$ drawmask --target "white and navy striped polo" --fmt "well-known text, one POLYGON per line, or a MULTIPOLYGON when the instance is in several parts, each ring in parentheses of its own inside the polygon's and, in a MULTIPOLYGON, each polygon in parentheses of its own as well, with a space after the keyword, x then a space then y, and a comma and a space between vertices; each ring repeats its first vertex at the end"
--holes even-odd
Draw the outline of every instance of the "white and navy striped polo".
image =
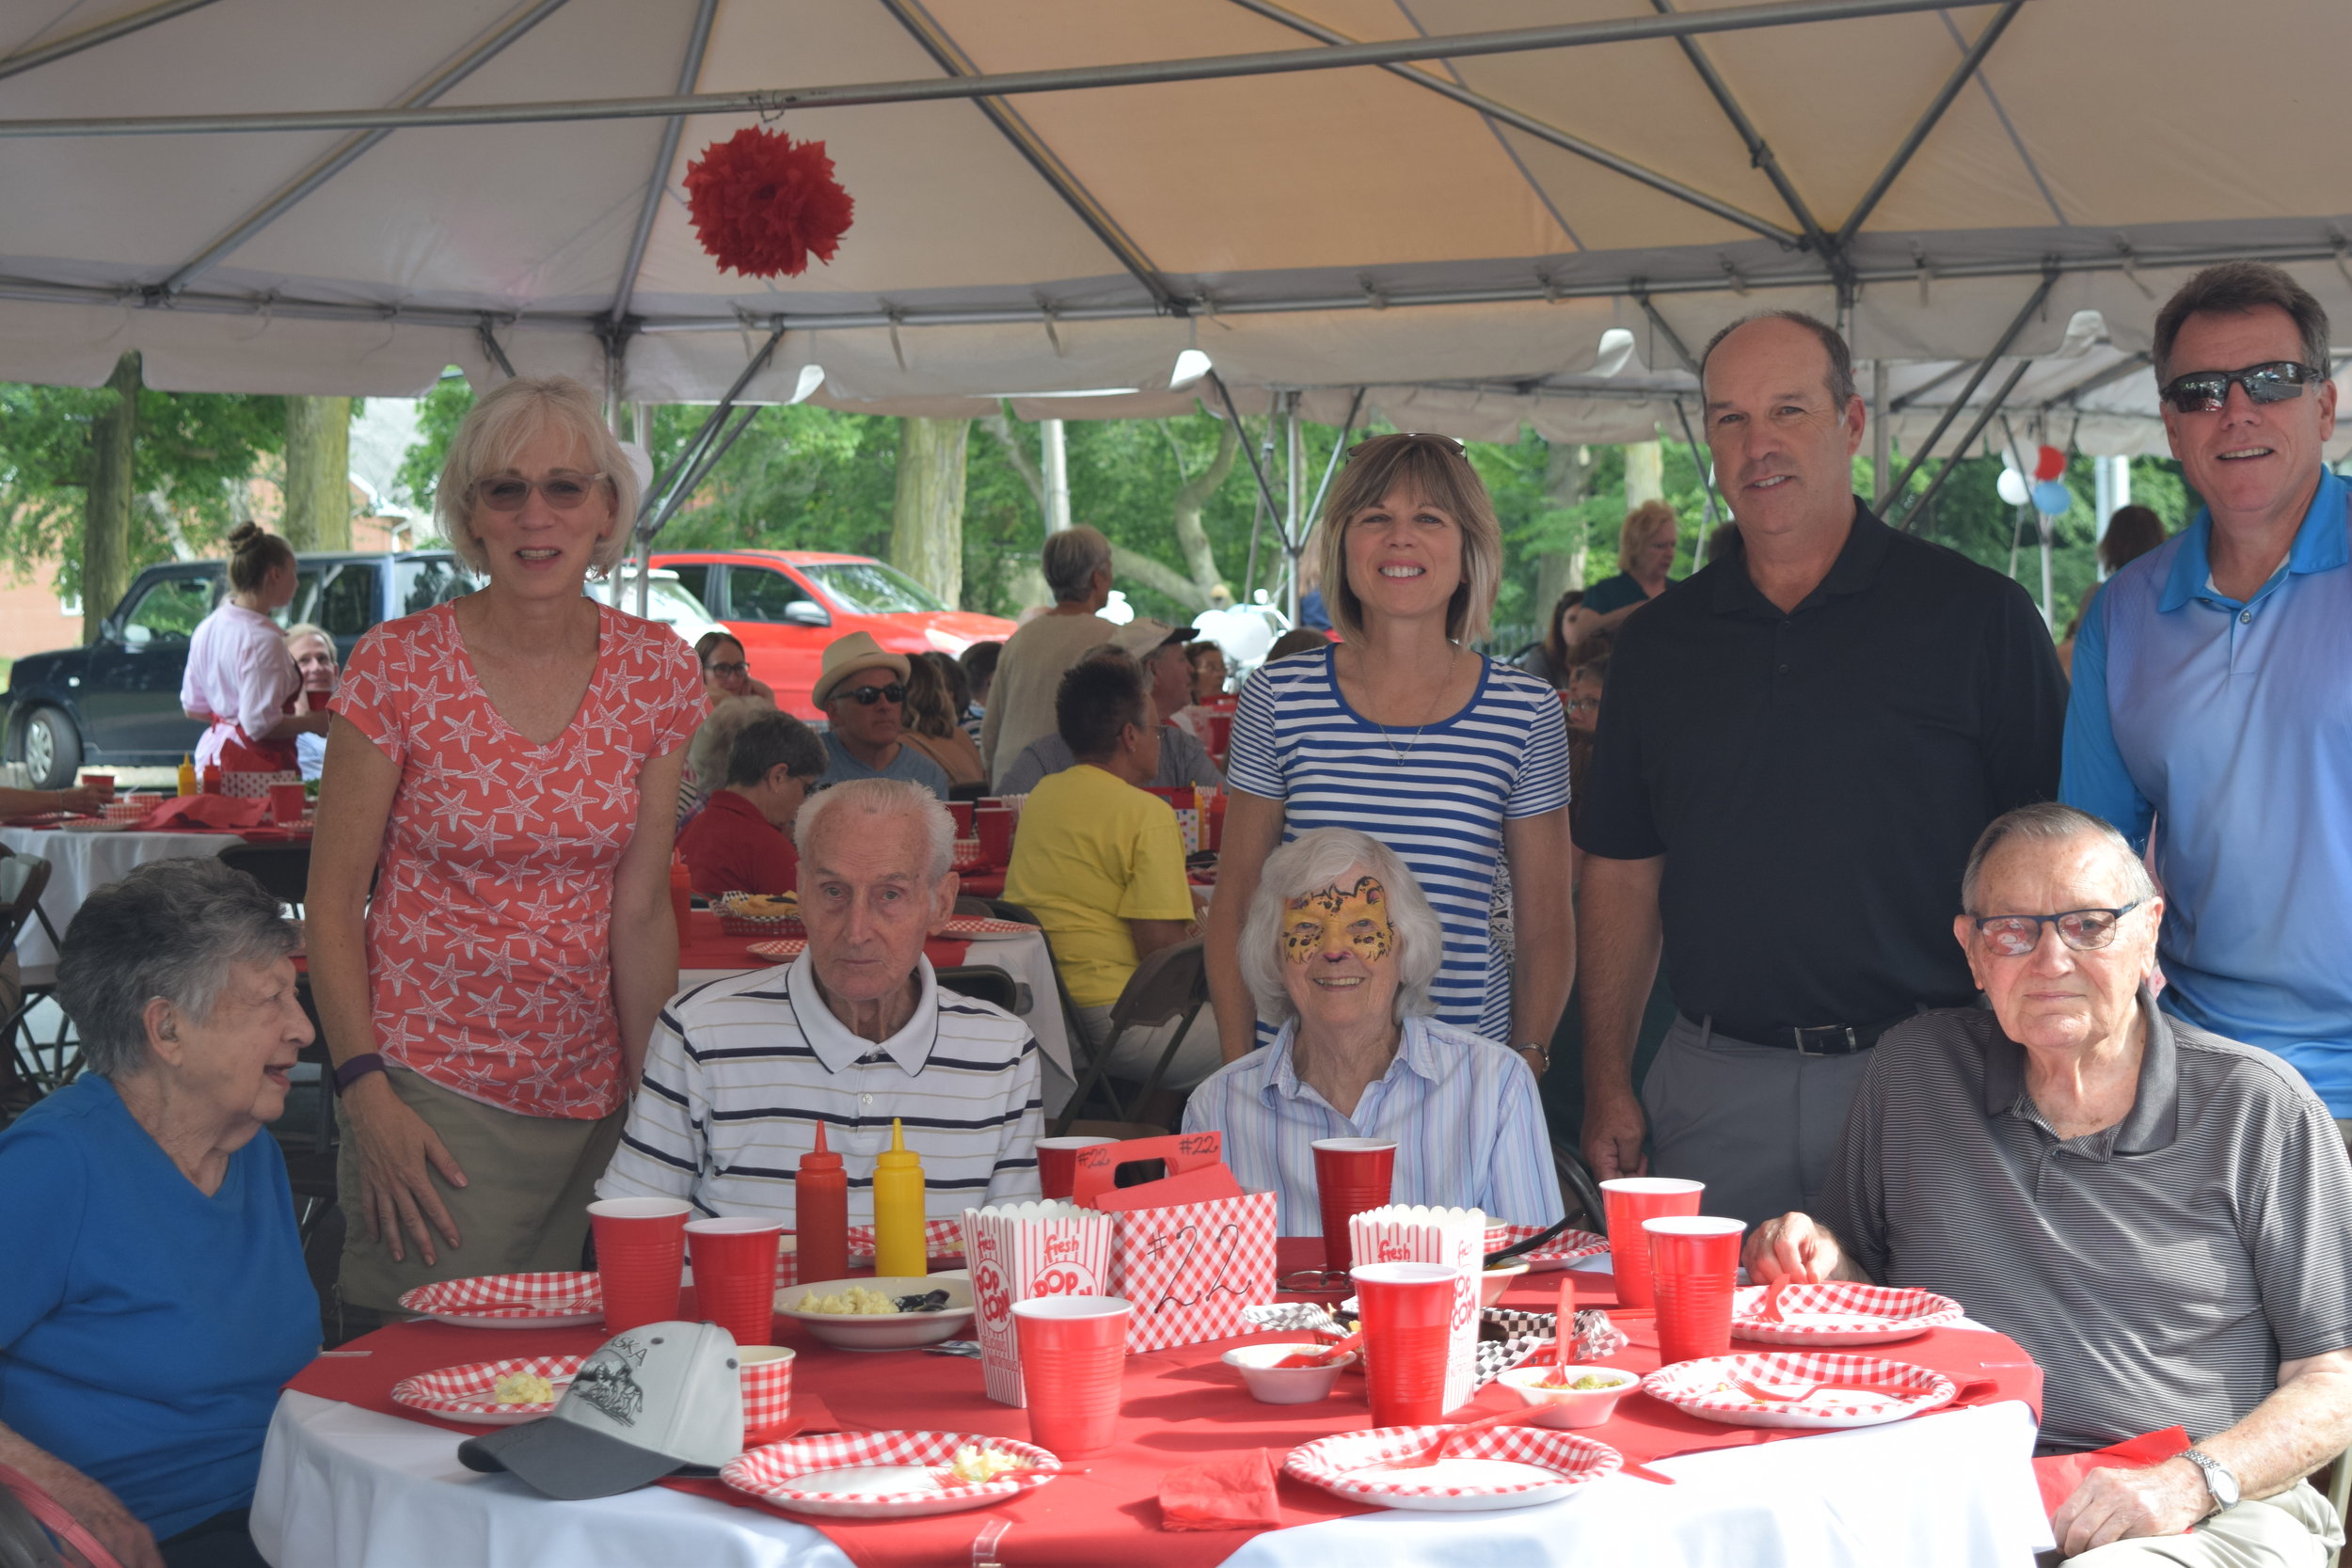
POLYGON ((930 1217, 957 1218, 964 1208, 1040 1196, 1034 1145, 1042 1131, 1038 1044, 1025 1023, 992 1005, 939 989, 930 961, 919 961, 920 996, 908 1024, 879 1045, 850 1034, 822 1001, 807 953, 790 964, 711 982, 675 996, 661 1013, 619 1147, 597 1186, 598 1196, 663 1196, 687 1199, 707 1214, 775 1217, 794 1226, 794 1180, 800 1156, 814 1148, 814 1125, 824 1122, 829 1148, 845 1158, 850 1224, 871 1224, 875 1158, 888 1148, 894 1117, 922 1161, 930 1217))

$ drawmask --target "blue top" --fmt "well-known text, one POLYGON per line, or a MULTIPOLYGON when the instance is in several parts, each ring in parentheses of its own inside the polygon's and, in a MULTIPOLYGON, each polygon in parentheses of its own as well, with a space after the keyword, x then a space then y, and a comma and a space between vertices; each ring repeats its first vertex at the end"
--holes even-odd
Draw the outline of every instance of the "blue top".
POLYGON ((2272 1051, 2289 1060, 2340 1117, 2352 1117, 2352 560, 2345 482, 2326 472, 2282 566, 2249 601, 2223 596, 2211 582, 2209 515, 2120 572, 2097 594, 2076 639, 2060 799, 2111 821, 2139 847, 2155 828, 2155 867, 2168 899, 2160 943, 2163 1007, 2208 1032, 2272 1051))
POLYGON ((1232 788, 1284 802, 1284 842, 1316 827, 1355 828, 1386 845, 1411 869, 1445 929, 1446 955, 1430 990, 1438 1020, 1492 1039, 1503 1039, 1510 1029, 1511 982, 1508 953, 1489 938, 1493 894, 1506 821, 1561 809, 1568 800, 1565 726, 1558 697, 1548 684, 1510 666, 1483 658, 1481 684, 1470 703, 1453 716, 1421 728, 1384 729, 1355 713, 1333 675, 1334 647, 1264 664, 1244 684, 1232 730, 1227 774, 1232 788))
POLYGON ((876 778, 900 779, 922 784, 943 800, 947 799, 951 781, 935 761, 914 747, 902 741, 891 762, 880 770, 870 768, 850 754, 836 734, 827 729, 823 736, 829 765, 819 783, 818 788, 851 780, 876 778))
POLYGON ((1343 1115, 1295 1075, 1291 1054, 1297 1021, 1286 1022, 1271 1046, 1228 1064, 1195 1089, 1184 1112, 1184 1132, 1220 1131, 1225 1162, 1245 1190, 1276 1192, 1279 1235, 1320 1235, 1321 1224, 1311 1143, 1327 1137, 1381 1137, 1398 1141, 1391 1193, 1394 1203, 1480 1208, 1493 1220, 1547 1227, 1565 1215, 1535 1081, 1522 1059, 1500 1045, 1424 1018, 1404 1019, 1396 1057, 1383 1076, 1365 1087, 1352 1116, 1343 1115))
POLYGON ((159 1540, 252 1499, 263 1438, 281 1386, 311 1359, 319 1345, 319 1303, 303 1263, 281 1153, 264 1131, 233 1154, 219 1191, 205 1197, 134 1118, 109 1081, 87 1074, 34 1105, 0 1135, 0 1237, 6 1237, 0 1297, 0 1423, 111 1489, 159 1540))
MULTIPOLYGON (((1631 575, 1622 572, 1591 585, 1579 607, 1595 614, 1606 614, 1630 606, 1646 603, 1652 597, 1631 575)), ((1673 579, 1669 579, 1667 586, 1673 586, 1673 579)))

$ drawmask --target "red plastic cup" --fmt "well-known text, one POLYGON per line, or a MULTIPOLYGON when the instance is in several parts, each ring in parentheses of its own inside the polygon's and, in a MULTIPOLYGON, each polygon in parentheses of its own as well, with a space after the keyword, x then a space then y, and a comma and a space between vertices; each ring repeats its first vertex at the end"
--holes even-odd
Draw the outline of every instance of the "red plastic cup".
POLYGON ((1120 1412, 1126 1338, 1132 1307, 1125 1299, 1102 1296, 1040 1297, 1012 1304, 1031 1441, 1062 1457, 1109 1447, 1120 1412))
POLYGON ((950 801, 946 803, 955 823, 957 838, 972 837, 974 827, 974 804, 971 800, 960 801, 950 801))
POLYGON ((1458 1271, 1437 1263, 1391 1262, 1358 1266, 1351 1271, 1360 1307, 1366 1376, 1375 1427, 1421 1425, 1438 1421, 1441 1417, 1458 1271))
POLYGON ((269 803, 273 821, 282 826, 299 821, 308 813, 309 801, 305 787, 298 784, 274 784, 269 788, 269 803))
POLYGON ((1655 1288, 1661 1365, 1728 1354, 1734 1291, 1743 1223, 1732 1218, 1691 1215, 1644 1220, 1655 1288))
POLYGON ((99 790, 102 800, 111 800, 115 793, 115 777, 112 773, 86 772, 79 779, 80 785, 99 790))
POLYGON ((975 814, 975 826, 985 863, 1000 866, 1009 864, 1014 829, 1014 815, 1009 807, 982 801, 975 814))
POLYGON ((1073 1196, 1077 1151, 1086 1148, 1119 1141, 1111 1138, 1089 1136, 1065 1136, 1038 1139, 1036 1146, 1042 1196, 1048 1199, 1068 1199, 1073 1196))
MULTIPOLYGON (((604 1317, 608 1330, 616 1333, 649 1323, 678 1319, 686 1224, 691 1208, 680 1200, 648 1197, 598 1200, 588 1205, 604 1297, 604 1317)), ((765 1342, 764 1330, 754 1342, 765 1342)))
POLYGON ((702 1320, 727 1328, 739 1345, 765 1345, 772 1338, 773 1307, 781 1236, 781 1222, 744 1217, 691 1220, 684 1228, 702 1320))
POLYGON ((1352 1266, 1352 1246, 1348 1221, 1355 1214, 1386 1206, 1391 1199, 1396 1143, 1392 1140, 1353 1137, 1314 1140, 1312 1146, 1327 1271, 1345 1274, 1352 1266))
POLYGON ((791 1385, 794 1350, 783 1346, 738 1344, 738 1359, 745 1431, 744 1445, 748 1449, 787 1436, 791 1428, 791 1385))
POLYGON ((1646 1307, 1654 1304, 1647 1243, 1642 1227, 1646 1220, 1656 1217, 1696 1214, 1706 1184, 1693 1180, 1665 1178, 1622 1178, 1601 1182, 1611 1245, 1612 1265, 1619 1306, 1629 1307, 1646 1307))

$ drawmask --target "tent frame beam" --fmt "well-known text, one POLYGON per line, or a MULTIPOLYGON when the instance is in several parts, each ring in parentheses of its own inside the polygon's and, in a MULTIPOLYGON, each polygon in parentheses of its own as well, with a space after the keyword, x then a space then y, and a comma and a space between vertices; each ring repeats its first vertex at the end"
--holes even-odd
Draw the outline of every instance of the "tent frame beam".
MULTIPOLYGON (((1892 485, 1881 490, 1874 499, 1880 511, 1901 497, 1911 478, 1926 461, 1955 419, 2031 318, 2042 309, 2060 275, 2054 270, 2045 273, 2042 282, 2003 333, 1992 350, 1979 362, 1956 399, 1948 405, 1892 485)), ((2022 372, 2022 366, 1990 407, 1995 411, 2022 372)), ((1984 421, 1980 420, 1963 441, 1962 451, 1981 431, 1984 421)), ((1916 515, 1915 506, 1905 516, 1916 515)))
POLYGON ((0 57, 0 79, 21 74, 211 4, 214 0, 162 0, 156 4, 52 41, 0 57))
POLYGON ((1845 251, 1968 82, 1974 78, 1986 56, 2024 5, 2025 0, 2005 0, 2001 9, 1987 24, 1840 227, 1833 244, 1839 254, 1845 251))
POLYGON ((0 119, 0 137, 173 135, 367 130, 655 118, 681 115, 754 113, 768 117, 793 111, 1139 86, 1385 65, 1421 59, 1522 53, 1946 9, 1956 0, 1775 0, 1695 12, 1620 18, 1477 33, 1410 38, 1326 47, 941 78, 647 98, 587 100, 408 108, 0 119))
MULTIPOLYGON (((1901 532, 1912 532, 1925 515, 1936 494, 1989 425, 2034 362, 2030 358, 2020 361, 1967 430, 1950 458, 1947 459, 1915 503, 1907 509, 1900 523, 1896 525, 1901 532)), ((1957 404, 1936 429, 1938 436, 1958 408, 1957 404)), ((1915 458, 1911 467, 1915 469, 1920 459, 1915 458)), ((1908 481, 1910 470, 1906 470, 1903 480, 1908 481)))
MULTIPOLYGON (((618 279, 608 319, 608 352, 617 362, 629 306, 681 136, 684 118, 672 116, 664 124, 644 197, 618 279)), ((700 0, 691 24, 676 88, 681 95, 691 93, 698 82, 717 7, 717 0, 700 0)))
POLYGON ((2041 404, 2038 411, 2045 415, 2058 405, 2072 403, 2082 395, 2125 378, 2153 364, 2153 351, 2143 350, 2129 356, 2126 359, 2076 382, 2055 393, 2041 404))
MULTIPOLYGON (((1675 40, 1750 154, 1751 165, 1764 174, 1799 225, 1805 247, 1820 255, 1836 271, 1842 262, 1842 250, 1832 242, 1781 166, 1772 150, 1698 42, 1688 34, 1675 40)), ((1650 0, 1654 9, 1661 14, 1676 14, 1673 0, 1650 0)))
MULTIPOLYGON (((699 467, 719 428, 733 410, 744 390, 771 359, 789 327, 779 322, 669 467, 644 494, 635 526, 639 539, 650 541, 690 491, 689 479, 697 483, 707 467, 699 467)), ((649 431, 638 431, 637 440, 650 451, 649 431)), ((727 436, 726 443, 732 445, 733 436, 727 436)))

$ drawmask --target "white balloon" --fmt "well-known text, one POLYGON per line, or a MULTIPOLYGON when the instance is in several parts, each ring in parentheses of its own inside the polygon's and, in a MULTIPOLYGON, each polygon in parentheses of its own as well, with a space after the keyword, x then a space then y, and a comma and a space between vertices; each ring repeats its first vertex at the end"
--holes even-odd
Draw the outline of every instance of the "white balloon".
POLYGON ((2004 467, 1996 483, 1996 490, 2001 500, 2011 505, 2024 505, 2030 498, 2031 486, 2025 475, 2014 468, 2004 467))

